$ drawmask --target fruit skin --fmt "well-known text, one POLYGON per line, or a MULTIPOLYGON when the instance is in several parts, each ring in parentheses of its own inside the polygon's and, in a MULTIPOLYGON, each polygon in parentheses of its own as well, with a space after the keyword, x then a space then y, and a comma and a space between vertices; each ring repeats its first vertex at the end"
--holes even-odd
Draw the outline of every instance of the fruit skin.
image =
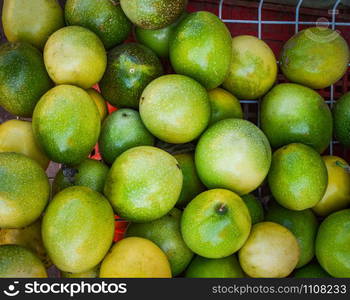
POLYGON ((297 240, 299 245, 300 251, 300 255, 298 265, 297 263, 296 268, 300 268, 310 262, 314 256, 315 252, 314 245, 318 227, 318 222, 315 216, 310 209, 308 209, 301 211, 293 211, 285 208, 281 206, 274 202, 269 208, 265 218, 265 220, 277 223, 287 228, 293 233, 297 240))
POLYGON ((16 245, 0 245, 0 278, 46 278, 48 277, 44 266, 38 257, 29 250, 23 247, 16 245))
POLYGON ((232 255, 224 258, 214 259, 210 259, 199 256, 196 256, 192 261, 186 271, 185 277, 190 278, 243 278, 244 276, 243 272, 235 255, 232 255))
POLYGON ((59 4, 56 0, 33 0, 29 1, 17 0, 4 0, 4 5, 2 11, 2 18, 3 28, 7 39, 11 42, 16 42, 20 41, 30 43, 38 48, 42 49, 50 35, 60 28, 64 26, 63 11, 59 4))
POLYGON ((15 115, 25 117, 31 117, 36 104, 42 95, 51 88, 52 83, 46 71, 42 55, 39 50, 26 43, 5 43, 0 46, 0 106, 15 115))
POLYGON ((100 81, 105 71, 107 63, 107 58, 103 44, 99 38, 91 31, 85 28, 78 26, 68 26, 59 30, 52 34, 45 45, 44 52, 44 62, 49 75, 56 84, 66 84, 75 85, 85 89, 89 88, 100 81))
POLYGON ((91 88, 91 89, 86 90, 86 91, 95 103, 97 107, 100 114, 101 119, 101 123, 105 119, 108 113, 107 105, 104 98, 102 97, 100 93, 99 93, 94 89, 91 88))
POLYGON ((328 175, 328 183, 326 191, 321 201, 319 202, 312 208, 315 213, 320 216, 326 216, 331 213, 348 207, 350 203, 350 167, 348 163, 343 159, 339 157, 335 156, 323 156, 322 158, 325 163, 327 169, 328 175))
POLYGON ((128 43, 116 47, 109 51, 106 71, 100 83, 100 87, 103 97, 109 101, 113 105, 119 108, 126 107, 135 108, 135 109, 139 107, 139 99, 145 87, 154 79, 162 75, 163 73, 163 68, 161 62, 153 51, 142 45, 134 43, 128 43))
POLYGON ((331 276, 324 270, 322 268, 318 263, 311 263, 299 269, 294 273, 294 277, 297 278, 330 278, 331 276))
POLYGON ((245 35, 237 36, 232 39, 232 59, 229 72, 223 84, 224 87, 240 99, 256 99, 264 95, 270 89, 277 79, 277 72, 278 70, 275 55, 269 46, 263 41, 253 36, 245 35))
POLYGON ((239 261, 242 268, 247 275, 254 278, 280 278, 287 277, 294 269, 299 259, 299 248, 298 243, 294 235, 285 227, 273 222, 261 222, 253 226, 249 237, 246 243, 239 251, 239 261))
POLYGON ((116 243, 105 257, 101 265, 100 274, 100 278, 171 278, 171 272, 170 265, 164 252, 155 244, 147 239, 136 237, 128 237, 116 243))
POLYGON ((292 143, 302 143, 312 147, 320 153, 327 149, 332 137, 333 124, 331 111, 321 96, 316 92, 306 87, 296 84, 287 83, 277 85, 264 97, 261 107, 261 123, 262 129, 268 138, 273 148, 277 148, 292 143))
POLYGON ((69 165, 77 165, 89 155, 97 141, 100 131, 100 116, 97 107, 89 95, 83 90, 77 87, 69 85, 59 85, 47 92, 40 100, 34 110, 32 122, 33 130, 36 140, 50 159, 56 162, 63 163, 69 165))
POLYGON ((271 166, 268 177, 268 183, 273 196, 279 204, 289 209, 300 211, 315 206, 323 197, 327 187, 328 176, 326 167, 322 159, 317 152, 310 147, 302 144, 294 143, 283 147, 274 152, 271 166))
POLYGON ((172 276, 176 276, 182 273, 186 268, 190 262, 193 256, 193 252, 186 245, 181 235, 180 228, 180 222, 182 213, 178 208, 173 208, 170 212, 161 218, 152 222, 139 224, 135 223, 131 223, 128 228, 126 234, 127 237, 133 236, 145 238, 155 243, 166 255, 169 261, 172 273, 172 276))
POLYGON ((313 27, 301 31, 290 39, 284 46, 281 53, 280 66, 283 73, 289 80, 309 87, 315 89, 320 89, 325 88, 338 81, 345 73, 348 67, 349 59, 349 49, 347 43, 339 33, 328 28, 320 27, 313 27))
POLYGON ((146 29, 158 29, 163 28, 167 26, 176 21, 181 14, 185 9, 187 4, 187 0, 121 0, 120 3, 123 10, 129 19, 137 26, 146 29))
POLYGON ((349 92, 345 94, 336 102, 336 103, 333 110, 334 124, 334 129, 335 135, 338 141, 343 145, 348 148, 350 148, 350 92, 349 92))
POLYGON ((0 152, 15 152, 23 154, 37 161, 41 165, 44 170, 46 170, 49 164, 49 159, 45 154, 39 147, 34 137, 31 122, 19 120, 8 120, 0 125, 0 152))
POLYGON ((253 194, 249 194, 241 196, 242 200, 244 201, 249 211, 253 225, 257 223, 262 222, 264 219, 264 210, 261 201, 256 198, 253 194))
POLYGON ((209 123, 210 115, 210 106, 207 92, 198 82, 186 76, 173 74, 160 77, 152 81, 145 89, 142 94, 139 107, 141 119, 150 132, 161 140, 169 143, 178 144, 190 142, 198 137, 205 129, 209 123), (179 98, 179 90, 182 94, 179 98))
POLYGON ((271 149, 268 141, 263 132, 252 123, 248 121, 239 119, 227 119, 218 122, 213 125, 202 134, 197 145, 195 153, 195 162, 198 174, 202 182, 209 188, 226 188, 240 195, 246 194, 256 189, 262 183, 266 176, 270 167, 271 159, 271 149))
POLYGON ((170 61, 176 73, 186 75, 196 80, 209 90, 217 87, 223 83, 228 73, 232 55, 232 48, 231 35, 225 24, 216 16, 210 12, 200 11, 188 15, 176 28, 170 42, 170 61))
POLYGON ((119 109, 108 116, 102 126, 99 141, 99 150, 105 162, 110 165, 114 162, 117 157, 125 151, 131 148, 144 145, 149 146, 154 146, 154 138, 147 129, 142 122, 139 114, 136 110, 130 109, 119 109))
POLYGON ((248 209, 241 198, 233 192, 222 189, 213 189, 200 194, 187 205, 183 213, 181 221, 181 230, 183 238, 188 247, 194 252, 199 255, 208 258, 222 258, 232 254, 242 247, 249 235, 251 224, 251 220, 248 209))
POLYGON ((104 193, 111 203, 115 211, 120 217, 125 218, 133 222, 149 222, 160 218, 170 211, 175 205, 181 191, 183 178, 182 173, 175 158, 163 150, 149 146, 139 146, 130 149, 121 154, 114 162, 107 176, 104 193))
POLYGON ((87 187, 76 186, 67 188, 56 195, 50 203, 43 218, 42 229, 42 235, 44 244, 50 257, 55 265, 61 270, 66 272, 77 273, 84 272, 96 266, 103 258, 108 251, 112 243, 114 232, 114 214, 111 206, 105 197, 87 187))
POLYGON ((0 214, 0 228, 19 228, 27 226, 37 220, 43 211, 49 199, 50 188, 49 181, 42 167, 35 161, 21 154, 15 153, 4 152, 0 154, 0 205, 1 209, 0 214))
POLYGON ((100 265, 97 265, 91 269, 84 272, 79 273, 61 272, 61 277, 64 278, 98 278, 100 265))
POLYGON ((68 25, 76 25, 84 27, 94 32, 102 41, 106 49, 109 49, 121 43, 127 39, 131 31, 131 23, 125 15, 117 1, 112 0, 68 0, 65 5, 65 18, 68 25))
POLYGON ((322 222, 319 228, 316 240, 316 256, 323 269, 329 273, 332 277, 350 278, 350 234, 348 229, 350 225, 350 209, 345 209, 331 214, 322 222))

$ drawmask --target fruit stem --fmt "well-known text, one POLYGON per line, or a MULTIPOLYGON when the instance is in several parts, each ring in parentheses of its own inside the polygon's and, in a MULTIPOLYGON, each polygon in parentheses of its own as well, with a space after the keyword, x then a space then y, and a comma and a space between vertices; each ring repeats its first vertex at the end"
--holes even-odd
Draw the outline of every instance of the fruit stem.
POLYGON ((221 203, 218 207, 217 210, 218 214, 219 214, 221 215, 226 213, 227 211, 227 207, 225 203, 221 203))

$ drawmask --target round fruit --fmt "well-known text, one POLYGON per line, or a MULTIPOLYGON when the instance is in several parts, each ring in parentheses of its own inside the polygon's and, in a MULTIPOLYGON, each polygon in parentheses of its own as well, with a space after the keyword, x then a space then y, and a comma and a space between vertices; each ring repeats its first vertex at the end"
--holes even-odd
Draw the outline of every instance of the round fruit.
POLYGON ((268 177, 268 181, 272 194, 278 203, 287 208, 293 210, 303 210, 315 206, 323 197, 327 187, 327 181, 328 179, 326 166, 318 153, 310 147, 302 144, 293 143, 283 147, 277 150, 273 155, 271 167, 268 177))
POLYGON ((209 128, 201 137, 197 145, 195 155, 195 162, 198 173, 201 180, 208 188, 225 188, 233 191, 241 195, 246 194, 256 189, 264 180, 269 170, 271 161, 271 149, 267 139, 261 130, 252 123, 248 121, 239 119, 227 119, 218 122, 209 128))
POLYGON ((181 75, 173 74, 163 76, 152 81, 145 89, 142 94, 140 102, 140 114, 143 122, 150 132, 157 137, 162 140, 169 143, 179 144, 189 142, 197 138, 207 126, 210 118, 210 106, 207 92, 201 85, 191 78, 181 75), (180 91, 181 97, 178 96, 180 91))
POLYGON ((100 127, 101 119, 97 108, 94 102, 88 94, 83 90, 77 87, 68 85, 61 85, 55 87, 46 93, 40 100, 37 105, 33 114, 32 122, 34 135, 37 141, 51 160, 70 165, 77 165, 88 156, 97 141, 100 131, 100 127))
POLYGON ((94 267, 103 259, 111 245, 114 234, 114 213, 108 201, 100 194, 86 187, 69 187, 56 195, 50 203, 43 218, 42 229, 42 235, 44 244, 50 257, 55 265, 61 270, 66 272, 77 273, 84 272, 94 267))
POLYGON ((232 255, 224 258, 214 259, 210 259, 199 256, 197 256, 193 259, 186 272, 185 277, 190 278, 243 278, 244 276, 243 272, 235 255, 232 255))
POLYGON ((335 135, 339 142, 343 145, 348 148, 350 148, 350 92, 344 95, 337 101, 333 110, 334 122, 334 127, 335 135))
POLYGON ((113 164, 107 177, 104 192, 111 203, 114 209, 119 216, 135 222, 146 222, 158 219, 170 211, 175 205, 181 192, 183 177, 179 166, 175 158, 163 150, 149 146, 138 146, 130 149, 126 151, 117 158, 113 164))
POLYGON ((108 55, 107 69, 100 83, 100 88, 103 96, 113 105, 119 108, 124 107, 139 108, 139 99, 145 87, 154 79, 162 75, 163 69, 161 63, 155 53, 142 45, 134 43, 129 43, 117 47, 111 50, 108 55))
POLYGON ((278 224, 271 222, 263 222, 254 225, 250 235, 246 243, 239 251, 239 262, 245 273, 254 278, 280 278, 287 277, 297 265, 299 258, 299 248, 297 240, 291 232, 286 228, 278 224))
POLYGON ((112 0, 68 0, 65 5, 65 18, 68 25, 78 25, 89 29, 95 33, 102 41, 106 49, 109 49, 121 43, 127 39, 131 31, 131 23, 125 15, 118 1, 112 0))
POLYGON ((261 109, 261 123, 262 129, 268 138, 273 148, 277 148, 292 143, 302 143, 312 147, 317 151, 321 153, 328 147, 331 141, 333 125, 331 112, 324 100, 318 93, 306 87, 296 84, 285 83, 275 86, 263 99, 261 109))
POLYGON ((36 104, 42 95, 51 88, 52 83, 46 71, 42 56, 39 50, 28 44, 24 43, 5 43, 0 46, 0 105, 5 109, 14 115, 26 117, 31 117, 36 104))
POLYGON ((49 160, 37 144, 34 137, 31 122, 18 120, 10 120, 5 122, 0 125, 0 152, 15 152, 23 154, 35 160, 46 170, 49 164, 49 160))
POLYGON ((161 218, 152 222, 139 224, 135 223, 130 224, 127 230, 126 236, 133 236, 142 237, 151 241, 161 248, 168 258, 173 276, 176 276, 182 273, 186 268, 190 262, 193 256, 193 252, 189 249, 183 240, 180 230, 180 223, 182 212, 176 208, 173 208, 170 212, 161 218))
POLYGON ((264 210, 261 201, 256 198, 253 194, 249 194, 241 196, 242 200, 244 201, 249 211, 251 217, 252 223, 253 224, 255 224, 263 221, 264 219, 264 210))
POLYGON ((84 272, 79 273, 61 272, 62 279, 63 278, 98 278, 100 265, 98 265, 84 272))
POLYGON ((23 247, 16 245, 0 245, 0 278, 46 278, 47 274, 44 266, 38 257, 29 250, 23 247))
POLYGON ((348 67, 349 59, 349 49, 347 43, 338 32, 324 27, 313 27, 301 31, 294 36, 284 45, 281 56, 281 69, 284 74, 289 80, 309 87, 315 89, 320 89, 325 88, 337 82, 345 73, 348 67))
POLYGON ((248 238, 251 226, 251 220, 248 209, 241 198, 234 193, 230 191, 222 189, 213 189, 200 194, 190 202, 184 210, 181 222, 181 230, 183 238, 188 247, 194 252, 199 255, 208 258, 222 258, 230 255, 240 249, 248 238))
POLYGON ((133 147, 140 146, 153 146, 154 142, 154 137, 151 135, 142 122, 138 112, 132 109, 119 109, 107 117, 101 129, 101 133, 99 139, 99 150, 105 162, 111 165, 120 154, 133 147))
POLYGON ((100 275, 101 278, 171 278, 171 271, 169 263, 165 254, 157 245, 147 239, 136 237, 129 237, 117 242, 106 256, 101 264, 100 275))
POLYGON ((170 57, 171 63, 176 73, 186 75, 198 81, 207 89, 212 89, 217 87, 222 84, 228 73, 232 55, 231 35, 225 24, 215 15, 206 11, 201 11, 189 14, 176 28, 172 36, 170 43, 170 57))
POLYGON ((327 278, 332 277, 324 270, 323 270, 321 266, 317 263, 311 263, 299 269, 294 273, 294 277, 297 278, 327 278))
POLYGON ((91 88, 91 89, 86 90, 86 91, 95 103, 97 107, 100 114, 101 120, 102 121, 104 120, 108 113, 107 105, 104 98, 102 97, 100 93, 99 93, 94 89, 91 88))
POLYGON ((91 31, 79 26, 69 26, 61 29, 52 34, 45 45, 44 52, 44 60, 46 68, 52 80, 57 84, 67 84, 76 85, 82 88, 86 89, 91 87, 95 84, 100 81, 106 69, 107 59, 104 47, 100 39, 91 31))
POLYGON ((223 86, 240 99, 256 99, 266 94, 275 82, 277 78, 277 70, 278 70, 275 56, 270 47, 263 41, 253 36, 246 35, 243 35, 232 38, 232 59, 229 73, 224 81, 223 86))
POLYGON ((4 152, 0 156, 0 228, 20 228, 29 225, 39 218, 45 207, 48 201, 50 191, 50 187, 48 179, 42 167, 35 161, 21 154, 4 152))

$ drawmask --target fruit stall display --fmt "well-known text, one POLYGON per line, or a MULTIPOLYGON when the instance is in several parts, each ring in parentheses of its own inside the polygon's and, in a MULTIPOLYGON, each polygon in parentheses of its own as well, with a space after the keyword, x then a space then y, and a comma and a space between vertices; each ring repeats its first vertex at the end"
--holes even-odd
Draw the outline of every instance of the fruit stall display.
POLYGON ((350 277, 350 85, 349 78, 350 7, 348 1, 269 0, 251 1, 227 0, 66 0, 2 0, 0 59, 0 277, 134 277, 213 277, 217 278, 266 277, 281 278, 350 277))

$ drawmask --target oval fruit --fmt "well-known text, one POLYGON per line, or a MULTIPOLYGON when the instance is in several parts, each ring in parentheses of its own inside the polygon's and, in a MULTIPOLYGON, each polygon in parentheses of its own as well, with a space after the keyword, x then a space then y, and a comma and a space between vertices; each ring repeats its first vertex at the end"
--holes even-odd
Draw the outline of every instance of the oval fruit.
POLYGON ((241 196, 242 199, 246 205, 249 211, 253 225, 257 223, 262 222, 264 219, 264 210, 261 201, 256 198, 253 194, 249 194, 241 196))
POLYGON ((256 189, 264 180, 269 170, 271 161, 271 149, 267 139, 261 130, 252 123, 248 121, 239 119, 226 119, 216 123, 203 133, 197 145, 195 155, 195 162, 198 174, 202 182, 209 188, 225 188, 231 190, 240 195, 246 194, 256 189))
POLYGON ((348 148, 350 148, 350 92, 342 96, 336 103, 333 110, 334 123, 334 127, 335 135, 338 141, 343 145, 348 148))
POLYGON ((94 89, 91 88, 91 89, 86 90, 86 91, 95 103, 97 107, 100 114, 101 120, 102 121, 105 119, 108 113, 107 105, 104 98, 102 97, 100 93, 99 93, 94 89))
POLYGON ((63 278, 98 278, 100 265, 98 265, 84 272, 79 273, 61 272, 62 279, 63 278))
POLYGON ((187 143, 197 138, 207 126, 210 118, 210 106, 207 92, 201 85, 191 78, 181 75, 173 74, 163 76, 154 80, 146 87, 141 96, 140 105, 140 114, 143 122, 150 132, 163 141, 176 144, 187 143), (181 97, 178 96, 181 90, 181 97))
POLYGON ((294 273, 294 277, 297 278, 327 278, 332 277, 317 263, 311 263, 299 269, 294 273))

